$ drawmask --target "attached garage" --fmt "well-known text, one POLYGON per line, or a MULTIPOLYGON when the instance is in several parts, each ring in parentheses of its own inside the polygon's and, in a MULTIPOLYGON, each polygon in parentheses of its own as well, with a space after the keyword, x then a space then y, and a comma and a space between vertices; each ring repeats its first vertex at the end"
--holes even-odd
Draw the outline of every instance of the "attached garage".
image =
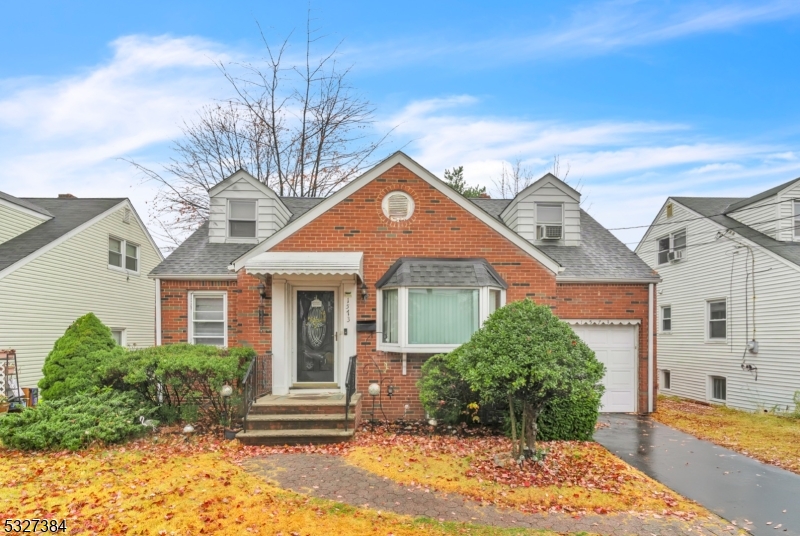
POLYGON ((606 367, 606 374, 604 378, 605 391, 601 403, 601 412, 636 412, 637 358, 637 325, 591 325, 583 324, 572 326, 576 334, 595 352, 596 356, 606 367))

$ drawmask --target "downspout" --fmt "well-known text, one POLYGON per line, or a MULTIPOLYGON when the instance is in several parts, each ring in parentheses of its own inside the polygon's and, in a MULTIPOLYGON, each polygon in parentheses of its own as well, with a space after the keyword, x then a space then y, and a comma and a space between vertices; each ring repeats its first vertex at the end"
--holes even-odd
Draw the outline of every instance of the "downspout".
POLYGON ((161 310, 161 280, 157 278, 155 280, 155 327, 156 335, 155 339, 156 343, 156 346, 161 346, 162 340, 161 325, 162 327, 161 310))
POLYGON ((654 405, 653 396, 654 384, 653 361, 653 330, 654 308, 654 283, 649 283, 648 316, 648 359, 647 363, 648 369, 648 391, 647 395, 648 405, 648 413, 652 413, 654 405))

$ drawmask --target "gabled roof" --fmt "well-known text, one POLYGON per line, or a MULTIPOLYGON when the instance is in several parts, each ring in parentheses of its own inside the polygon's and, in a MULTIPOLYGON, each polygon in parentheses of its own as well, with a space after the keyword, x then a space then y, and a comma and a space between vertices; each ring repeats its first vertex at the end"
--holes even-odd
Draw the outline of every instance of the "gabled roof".
MULTIPOLYGON (((578 280, 583 281, 606 281, 616 279, 631 281, 646 281, 657 282, 661 279, 651 268, 609 231, 582 209, 580 209, 581 241, 579 246, 544 245, 538 246, 551 257, 557 260, 566 269, 556 277, 560 281, 578 280)), ((488 199, 476 198, 470 200, 499 220, 501 214, 512 201, 507 199, 488 199)))
POLYGON ((401 151, 398 151, 343 187, 325 199, 303 215, 289 223, 266 240, 258 244, 251 250, 234 261, 231 266, 238 271, 247 258, 270 249, 354 193, 365 185, 396 165, 401 164, 440 192, 538 261, 556 275, 564 270, 554 259, 482 210, 478 210, 475 205, 401 151))
MULTIPOLYGON (((748 198, 740 199, 724 209, 724 213, 730 213, 777 194, 800 181, 800 177, 789 181, 748 198)), ((700 198, 691 198, 695 200, 700 198)))
POLYGON ((501 216, 505 217, 508 211, 521 200, 527 197, 534 192, 549 184, 560 190, 565 194, 573 198, 576 202, 580 202, 580 193, 563 181, 551 173, 547 173, 539 179, 521 191, 514 197, 506 208, 501 216))
POLYGON ((30 255, 61 238, 102 214, 122 203, 127 202, 125 198, 64 199, 54 198, 24 198, 26 202, 47 211, 52 217, 48 220, 0 245, 0 277, 4 276, 3 272, 30 255))
POLYGON ((0 191, 0 204, 4 201, 18 207, 35 213, 42 217, 42 219, 52 218, 54 214, 52 214, 44 208, 26 200, 18 198, 4 192, 0 191))
POLYGON ((461 287, 476 287, 493 286, 507 289, 507 284, 503 279, 485 259, 419 258, 404 257, 397 260, 381 278, 375 283, 376 288, 403 286, 461 287))
MULTIPOLYGON (((733 204, 738 204, 749 199, 735 198, 676 197, 671 197, 672 200, 720 225, 725 228, 733 231, 748 240, 780 257, 800 266, 800 243, 778 241, 723 213, 730 212, 729 207, 733 204)), ((787 182, 781 189, 786 187, 787 182)))
MULTIPOLYGON (((199 277, 236 278, 235 274, 228 269, 229 265, 236 259, 253 248, 253 244, 229 243, 210 243, 208 233, 208 221, 202 225, 149 274, 152 277, 161 278, 195 276, 199 277)), ((293 221, 324 200, 324 198, 306 198, 282 197, 281 200, 292 214, 289 222, 293 221)))

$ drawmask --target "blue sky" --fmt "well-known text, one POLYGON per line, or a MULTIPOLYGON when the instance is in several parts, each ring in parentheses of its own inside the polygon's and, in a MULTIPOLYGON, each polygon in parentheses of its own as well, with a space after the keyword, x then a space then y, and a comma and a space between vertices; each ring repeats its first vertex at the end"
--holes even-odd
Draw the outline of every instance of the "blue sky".
MULTIPOLYGON (((584 195, 584 208, 609 228, 647 225, 668 195, 747 196, 800 175, 800 3, 795 1, 721 2, 406 2, 402 4, 311 2, 315 23, 328 36, 320 51, 342 40, 339 61, 352 66, 352 84, 377 106, 376 133, 395 128, 385 153, 401 147, 436 174, 453 165, 465 165, 467 181, 492 186, 503 164, 519 159, 539 175, 547 171, 556 153, 584 195)), ((132 158, 156 168, 170 158, 169 143, 200 106, 232 94, 213 62, 256 61, 262 53, 256 20, 273 43, 304 27, 308 4, 281 2, 29 2, 4 3, 0 26, 0 189, 19 196, 51 196, 68 191, 79 196, 129 196, 145 220, 155 188, 119 158, 132 158)), ((645 229, 616 232, 627 243, 635 243, 645 229)))

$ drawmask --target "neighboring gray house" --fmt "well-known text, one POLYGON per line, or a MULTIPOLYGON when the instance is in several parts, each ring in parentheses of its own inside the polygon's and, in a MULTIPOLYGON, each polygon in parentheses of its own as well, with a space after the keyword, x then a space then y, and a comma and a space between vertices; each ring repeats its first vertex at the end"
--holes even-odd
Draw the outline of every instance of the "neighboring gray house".
POLYGON ((75 319, 89 312, 96 314, 110 329, 119 344, 132 347, 152 346, 155 339, 155 284, 147 275, 164 258, 127 198, 104 198, 80 199, 68 194, 53 198, 19 198, 0 192, 0 349, 16 349, 21 387, 35 387, 42 374, 42 366, 54 343, 75 319))
POLYGON ((635 251, 638 255, 662 276, 657 299, 659 320, 657 337, 660 392, 752 410, 775 408, 784 411, 794 406, 793 396, 800 390, 800 182, 798 178, 748 198, 669 197, 635 251))

